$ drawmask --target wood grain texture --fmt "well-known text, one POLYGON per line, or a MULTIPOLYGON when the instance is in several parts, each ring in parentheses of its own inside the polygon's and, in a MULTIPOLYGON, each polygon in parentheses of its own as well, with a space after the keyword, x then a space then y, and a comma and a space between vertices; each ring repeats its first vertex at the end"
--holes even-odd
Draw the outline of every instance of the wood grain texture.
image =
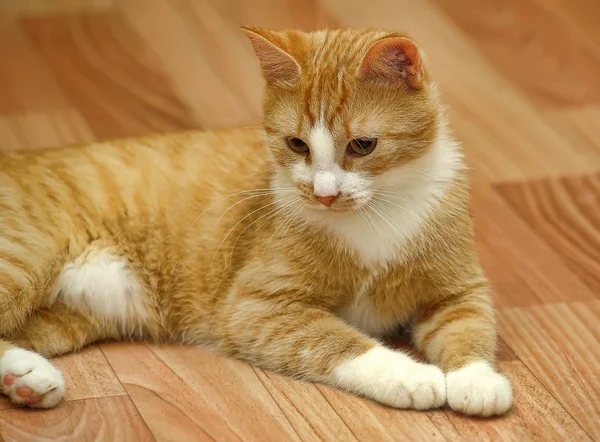
POLYGON ((491 279, 497 306, 521 306, 552 302, 561 302, 571 300, 594 300, 594 293, 579 279, 575 273, 565 266, 561 255, 557 253, 538 235, 538 231, 530 226, 511 210, 510 206, 492 189, 482 184, 473 188, 473 214, 475 221, 477 243, 485 271, 491 279))
POLYGON ((560 179, 498 185, 499 191, 512 207, 551 248, 561 256, 563 260, 590 288, 595 293, 600 297, 600 174, 570 177, 560 179))
POLYGON ((22 0, 3 0, 0 4, 0 13, 13 15, 28 14, 69 13, 80 12, 85 11, 89 12, 94 11, 94 12, 108 10, 113 8, 117 0, 22 0))
POLYGON ((168 80, 156 66, 160 65, 152 56, 151 51, 140 42, 136 35, 118 15, 108 13, 98 14, 53 15, 22 19, 27 32, 53 71, 62 88, 86 119, 97 136, 106 138, 190 128, 198 126, 189 115, 186 108, 172 93, 168 80))
POLYGON ((4 60, 0 64, 0 114, 14 112, 62 108, 69 107, 68 102, 60 88, 50 68, 36 50, 17 20, 11 20, 0 10, 0 60, 4 60))
MULTIPOLYGON (((471 170, 478 247, 486 271, 492 282, 499 319, 501 369, 514 383, 515 409, 502 419, 471 419, 443 410, 425 413, 395 410, 319 385, 291 380, 199 349, 126 343, 106 344, 55 360, 69 381, 65 403, 57 409, 37 413, 15 408, 0 397, 0 441, 27 440, 289 441, 349 440, 366 441, 417 440, 600 441, 600 299, 600 74, 600 7, 596 0, 370 0, 204 0, 0 0, 0 151, 48 148, 158 131, 255 125, 261 122, 262 81, 257 60, 239 25, 311 30, 344 26, 389 28, 410 33, 424 50, 447 105, 456 134, 463 143, 471 170)), ((406 335, 388 343, 415 354, 406 335)))
POLYGON ((544 104, 558 107, 596 103, 600 102, 600 54, 597 41, 593 41, 584 33, 578 32, 561 8, 548 8, 547 3, 534 0, 433 0, 472 40, 492 62, 498 71, 502 72, 524 91, 544 104))
POLYGON ((503 337, 516 354, 549 392, 595 441, 600 438, 600 404, 597 399, 600 395, 600 381, 598 375, 600 368, 600 301, 593 301, 585 303, 564 303, 518 308, 501 309, 500 320, 503 337))
POLYGON ((511 413, 500 419, 480 419, 474 420, 467 417, 450 412, 441 411, 431 414, 431 419, 439 429, 447 440, 476 441, 495 441, 499 440, 514 441, 588 441, 592 440, 577 422, 545 388, 522 362, 513 361, 502 363, 501 370, 512 382, 514 390, 514 407, 511 413))
POLYGON ((70 402, 51 412, 42 411, 33 413, 29 410, 19 409, 13 409, 0 412, 0 434, 5 441, 50 441, 54 440, 75 441, 104 441, 108 442, 121 441, 152 441, 153 439, 146 425, 139 415, 130 399, 125 396, 120 397, 108 397, 70 402))
POLYGON ((224 438, 228 440, 260 440, 263 436, 271 440, 297 440, 296 434, 251 367, 236 361, 231 361, 203 350, 192 348, 166 348, 132 344, 127 346, 119 345, 103 345, 102 349, 129 394, 156 437, 161 440, 208 440, 224 438), (174 421, 181 422, 176 431, 170 427, 174 421))

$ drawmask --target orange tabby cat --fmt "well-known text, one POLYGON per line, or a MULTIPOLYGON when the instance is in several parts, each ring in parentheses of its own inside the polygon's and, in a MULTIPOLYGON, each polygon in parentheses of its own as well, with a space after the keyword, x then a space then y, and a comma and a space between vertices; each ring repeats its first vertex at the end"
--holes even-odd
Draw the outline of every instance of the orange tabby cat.
POLYGON ((428 75, 421 51, 411 40, 395 32, 346 30, 305 33, 295 31, 277 32, 254 28, 245 30, 260 61, 266 83, 264 130, 253 129, 161 135, 51 151, 12 153, 0 156, 0 335, 0 373, 3 391, 14 403, 43 408, 57 406, 64 393, 63 375, 45 358, 77 350, 98 340, 131 338, 209 346, 222 353, 294 377, 326 383, 397 408, 431 409, 448 403, 452 409, 471 415, 489 416, 505 413, 512 404, 511 385, 495 368, 496 329, 488 286, 474 247, 465 169, 458 144, 450 137, 437 90, 428 75), (376 339, 410 324, 416 345, 432 365, 418 362, 401 352, 386 348, 376 339))

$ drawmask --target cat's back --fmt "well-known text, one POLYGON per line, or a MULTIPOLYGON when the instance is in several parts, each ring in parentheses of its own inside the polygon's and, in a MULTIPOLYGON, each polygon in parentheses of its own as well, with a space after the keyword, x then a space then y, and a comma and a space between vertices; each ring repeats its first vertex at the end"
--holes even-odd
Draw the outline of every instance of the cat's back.
POLYGON ((266 159, 266 151, 263 146, 264 140, 264 129, 257 127, 240 128, 206 131, 198 130, 167 133, 159 133, 150 135, 107 140, 83 145, 64 146, 54 149, 0 152, 0 171, 7 173, 20 172, 31 167, 40 166, 48 167, 71 166, 75 168, 88 160, 122 160, 125 164, 129 160, 136 160, 139 167, 144 167, 145 160, 150 161, 154 158, 163 156, 163 159, 175 158, 179 155, 185 155, 187 159, 193 160, 192 164, 186 162, 186 166, 196 165, 210 171, 215 166, 225 167, 250 158, 259 163, 266 159))
POLYGON ((136 192, 172 191, 189 186, 205 186, 209 189, 226 191, 237 188, 245 181, 268 168, 268 155, 263 143, 264 131, 258 128, 240 128, 226 130, 177 132, 111 140, 82 145, 43 150, 4 152, 0 154, 0 180, 5 192, 12 193, 20 191, 31 192, 41 186, 51 191, 65 190, 97 194, 118 194, 126 190, 136 192))
POLYGON ((60 214, 70 220, 84 216, 89 222, 104 223, 108 220, 127 219, 134 223, 166 223, 173 227, 188 224, 214 202, 223 196, 248 189, 263 188, 268 185, 269 167, 269 156, 263 142, 264 132, 258 128, 242 128, 228 130, 179 132, 111 140, 84 145, 37 151, 11 152, 0 154, 0 201, 5 209, 0 224, 6 224, 9 218, 20 219, 33 216, 40 219, 48 219, 48 214, 60 214))

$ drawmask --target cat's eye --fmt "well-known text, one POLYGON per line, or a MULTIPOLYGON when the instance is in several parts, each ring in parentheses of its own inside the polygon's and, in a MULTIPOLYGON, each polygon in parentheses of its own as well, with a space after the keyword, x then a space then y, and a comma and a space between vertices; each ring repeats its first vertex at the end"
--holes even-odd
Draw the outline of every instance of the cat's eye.
POLYGON ((289 148, 295 152, 300 153, 306 153, 310 150, 309 149, 308 145, 302 140, 298 138, 294 137, 289 137, 286 142, 289 148))
POLYGON ((347 147, 347 150, 350 155, 357 156, 365 156, 371 153, 375 148, 377 144, 377 139, 371 138, 360 138, 350 141, 347 147))

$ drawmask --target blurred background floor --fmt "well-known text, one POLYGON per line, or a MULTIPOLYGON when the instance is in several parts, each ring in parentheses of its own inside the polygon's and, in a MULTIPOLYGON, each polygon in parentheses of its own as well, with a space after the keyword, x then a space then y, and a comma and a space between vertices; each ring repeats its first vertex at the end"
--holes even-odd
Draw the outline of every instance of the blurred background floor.
POLYGON ((32 411, 13 408, 6 400, 0 400, 0 435, 5 441, 20 440, 192 441, 197 440, 291 441, 494 440, 600 440, 600 25, 600 4, 595 0, 87 0, 0 0, 0 150, 44 148, 158 131, 250 125, 260 123, 262 84, 258 64, 238 25, 249 24, 273 28, 382 27, 408 32, 424 47, 449 108, 452 122, 473 167, 474 213, 483 265, 493 282, 502 340, 501 369, 514 383, 515 411, 501 419, 475 420, 444 410, 425 413, 393 410, 322 386, 293 381, 198 349, 137 344, 104 344, 56 360, 68 379, 67 401, 54 411, 32 411))

